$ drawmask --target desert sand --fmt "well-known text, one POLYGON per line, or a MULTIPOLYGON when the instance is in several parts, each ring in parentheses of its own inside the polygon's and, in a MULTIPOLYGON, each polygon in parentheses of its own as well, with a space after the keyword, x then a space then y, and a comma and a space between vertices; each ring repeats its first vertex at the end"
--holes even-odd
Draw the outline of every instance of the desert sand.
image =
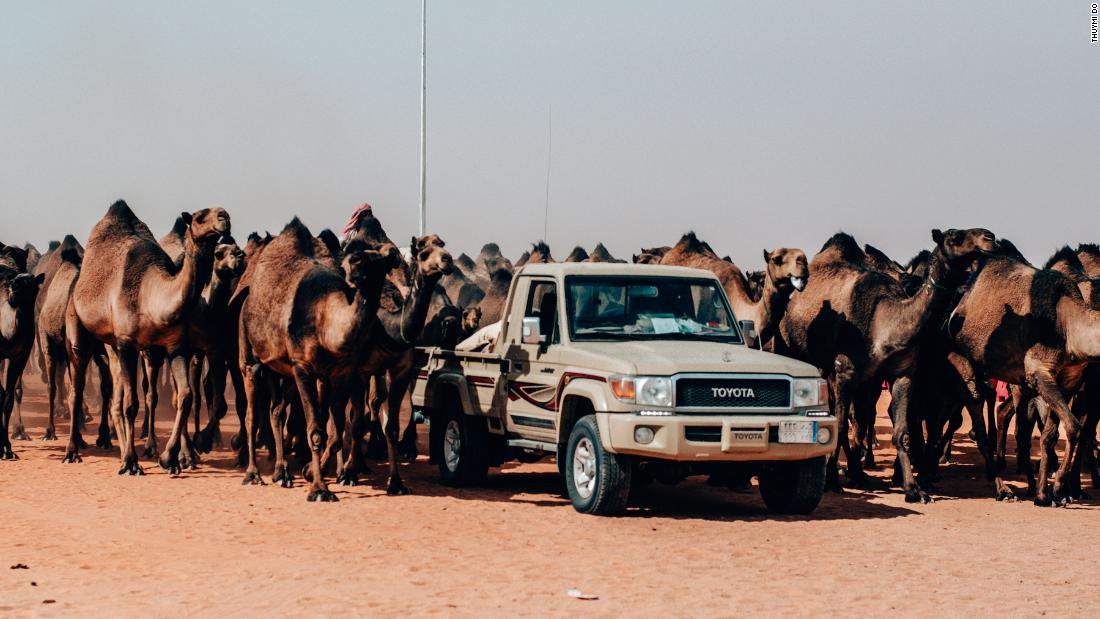
MULTIPOLYGON (((769 516, 758 496, 707 487, 699 478, 671 487, 655 484, 644 489, 625 516, 608 518, 579 515, 561 496, 552 460, 494 470, 483 489, 453 489, 442 486, 425 457, 403 468, 413 496, 386 497, 381 465, 356 488, 334 487, 339 503, 310 504, 300 478, 294 488, 244 486, 226 447, 205 456, 198 470, 174 478, 148 460, 144 477, 118 477, 117 453, 89 447, 81 464, 62 465, 64 441, 42 442, 46 405, 42 385, 29 376, 24 411, 34 442, 14 442, 20 460, 0 464, 0 616, 162 617, 333 616, 496 616, 508 614, 567 616, 975 616, 1094 615, 1100 598, 1094 579, 1100 511, 1094 500, 1059 509, 994 501, 974 446, 962 431, 957 438, 958 464, 945 468, 935 504, 910 506, 888 483, 888 466, 876 471, 873 489, 828 496, 810 518, 769 516), (599 599, 582 601, 566 594, 572 587, 599 599)), ((880 464, 890 462, 889 425, 883 408, 879 418, 880 464)), ((165 404, 160 411, 159 434, 166 435, 170 414, 165 404)), ((235 430, 235 416, 230 412, 225 439, 235 430)), ((264 476, 272 465, 261 455, 264 476)))

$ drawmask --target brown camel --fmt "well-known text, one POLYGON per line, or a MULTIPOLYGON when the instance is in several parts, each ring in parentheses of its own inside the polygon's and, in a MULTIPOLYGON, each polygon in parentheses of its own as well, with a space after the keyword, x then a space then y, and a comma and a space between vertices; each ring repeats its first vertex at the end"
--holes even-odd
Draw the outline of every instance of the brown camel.
POLYGON ((586 261, 596 263, 625 263, 625 261, 614 257, 607 249, 602 242, 596 245, 586 261))
MULTIPOLYGON (((265 411, 266 398, 258 397, 265 388, 273 397, 279 388, 273 379, 278 376, 294 380, 302 406, 311 456, 309 501, 336 501, 322 477, 321 452, 326 444, 326 420, 331 395, 346 390, 365 348, 371 347, 370 334, 377 322, 378 296, 382 281, 400 256, 391 245, 384 254, 356 239, 346 246, 342 265, 338 265, 325 244, 312 236, 307 228, 295 217, 258 257, 256 267, 235 293, 233 303, 240 302, 239 358, 247 402, 245 438, 248 445, 248 462, 244 484, 262 484, 255 461, 257 412, 265 411)), ((281 440, 276 440, 276 469, 273 481, 289 485, 290 478, 281 440)), ((281 438, 285 429, 272 415, 273 435, 281 438)))
POLYGON ((3 377, 3 385, 0 389, 0 460, 17 459, 11 445, 8 430, 15 401, 15 389, 30 356, 35 336, 34 309, 36 297, 44 279, 44 275, 32 275, 26 272, 25 250, 3 246, 0 250, 4 254, 0 259, 0 360, 5 361, 5 371, 3 377), (4 252, 4 249, 19 250, 16 252, 4 252))
POLYGON ((582 246, 577 246, 565 257, 564 262, 569 263, 584 262, 588 260, 589 256, 588 252, 582 246))
POLYGON ((484 288, 488 285, 489 278, 492 272, 500 268, 506 268, 510 271, 514 271, 514 266, 508 259, 501 254, 499 247, 496 243, 491 242, 484 245, 475 260, 475 264, 474 281, 484 288))
POLYGON ((991 259, 975 277, 952 314, 948 326, 954 348, 971 362, 980 376, 1000 379, 1012 384, 1024 386, 1054 413, 1044 425, 1041 438, 1040 482, 1035 501, 1037 505, 1065 504, 1070 498, 1069 472, 1074 468, 1081 421, 1067 403, 1085 381, 1089 362, 1100 359, 1100 312, 1088 305, 1074 281, 1057 270, 1040 270, 1010 258, 991 259), (1060 423, 1066 426, 1067 448, 1050 488, 1048 480, 1060 423))
POLYGON ((476 265, 473 259, 463 252, 455 259, 454 263, 457 271, 461 272, 465 279, 469 280, 473 278, 476 270, 476 265))
MULTIPOLYGON (((810 263, 809 285, 793 296, 781 324, 777 350, 816 365, 827 378, 832 378, 842 354, 850 364, 852 404, 849 410, 837 409, 842 425, 837 447, 847 455, 849 477, 857 484, 865 479, 856 449, 872 429, 860 426, 861 420, 874 419, 873 408, 884 381, 891 381, 893 398, 891 409, 898 459, 895 466, 908 502, 928 502, 930 498, 913 477, 913 454, 923 454, 920 431, 910 432, 909 427, 919 428, 916 409, 909 406, 910 389, 919 351, 918 343, 926 325, 942 322, 946 307, 970 265, 983 252, 997 249, 996 236, 984 229, 932 231, 934 247, 925 283, 917 294, 908 298, 898 283, 888 276, 866 268, 864 253, 849 235, 840 233, 830 238, 810 263)), ((838 488, 835 456, 830 461, 829 486, 838 488)), ((832 400, 838 402, 834 381, 832 400)))
MULTIPOLYGON (((47 255, 45 259, 57 263, 49 265, 49 274, 42 273, 44 278, 43 289, 39 296, 41 303, 38 313, 37 333, 39 348, 45 353, 43 361, 48 389, 49 414, 47 427, 43 440, 57 440, 55 417, 59 402, 59 388, 64 385, 68 359, 65 332, 65 316, 82 260, 83 249, 74 237, 68 234, 60 244, 58 250, 47 255)), ((104 352, 100 345, 92 358, 99 370, 101 399, 102 404, 97 446, 107 449, 111 448, 111 435, 108 417, 111 393, 111 379, 104 352)))
POLYGON ((660 264, 693 267, 710 271, 719 277, 737 319, 754 321, 762 348, 769 348, 792 293, 805 287, 809 277, 809 271, 805 254, 799 249, 782 248, 763 253, 766 264, 764 285, 759 301, 753 301, 749 294, 745 278, 738 267, 718 257, 705 242, 700 241, 693 232, 689 232, 662 257, 660 264))
POLYGON ((515 262, 514 265, 515 269, 519 269, 527 263, 530 258, 531 254, 530 250, 525 250, 515 262))
MULTIPOLYGON (((85 373, 95 340, 104 343, 113 374, 111 414, 120 442, 120 474, 143 475, 134 445, 134 422, 137 411, 137 367, 139 351, 157 347, 171 354, 177 418, 160 464, 177 471, 180 436, 191 398, 187 383, 187 365, 180 353, 186 346, 187 326, 184 320, 202 292, 201 284, 212 270, 214 243, 219 236, 230 231, 230 216, 221 208, 205 209, 183 216, 188 225, 184 240, 183 259, 174 263, 155 240, 147 227, 122 200, 113 204, 91 232, 86 246, 85 257, 66 314, 65 332, 69 349, 69 409, 74 420, 81 419, 85 373)), ((80 424, 73 422, 64 462, 79 462, 80 424)))
POLYGON ((513 273, 503 267, 492 272, 487 290, 483 291, 479 288, 475 290, 468 286, 464 287, 459 296, 457 303, 460 307, 479 307, 482 312, 481 320, 487 324, 495 323, 501 320, 513 277, 513 273))

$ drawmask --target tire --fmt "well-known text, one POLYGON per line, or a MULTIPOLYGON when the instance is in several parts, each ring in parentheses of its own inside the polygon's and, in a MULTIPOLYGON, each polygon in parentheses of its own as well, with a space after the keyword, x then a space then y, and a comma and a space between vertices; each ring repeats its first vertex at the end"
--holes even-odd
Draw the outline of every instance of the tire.
POLYGON ((575 510, 581 513, 607 515, 621 512, 626 506, 630 490, 633 465, 628 459, 606 451, 602 446, 595 416, 587 415, 579 420, 571 431, 563 464, 567 492, 575 510))
POLYGON ((819 503, 823 495, 826 469, 826 458, 823 456, 801 461, 769 463, 759 475, 759 483, 761 496, 768 509, 773 513, 791 515, 804 515, 812 513, 819 503))
POLYGON ((453 404, 447 414, 437 416, 437 423, 443 424, 439 436, 439 447, 436 458, 442 481, 449 486, 471 486, 484 482, 489 468, 489 437, 485 418, 466 415, 459 406, 453 404))

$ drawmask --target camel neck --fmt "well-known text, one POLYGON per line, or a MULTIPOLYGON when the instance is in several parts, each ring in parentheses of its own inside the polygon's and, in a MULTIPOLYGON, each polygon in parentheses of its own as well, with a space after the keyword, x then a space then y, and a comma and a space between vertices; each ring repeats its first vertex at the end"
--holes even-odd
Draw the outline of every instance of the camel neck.
POLYGON ((401 311, 395 339, 401 346, 412 347, 422 332, 425 324, 435 286, 442 275, 424 276, 420 270, 419 264, 415 262, 411 264, 413 273, 412 286, 401 311))
POLYGON ((876 321, 878 328, 888 330, 875 340, 889 343, 889 348, 906 349, 912 347, 928 325, 942 322, 949 302, 957 295, 958 279, 958 270, 949 265, 937 247, 930 261, 927 275, 921 288, 913 297, 905 298, 898 296, 884 298, 876 307, 876 316, 879 311, 889 312, 889 320, 876 321))
POLYGON ((1093 361, 1100 360, 1100 312, 1087 306, 1078 299, 1068 296, 1063 296, 1057 303, 1056 312, 1057 326, 1065 340, 1066 351, 1071 357, 1082 360, 1093 361))
POLYGON ((162 324, 169 325, 178 323, 188 311, 192 308, 204 289, 212 272, 213 262, 212 246, 196 242, 190 230, 185 233, 183 248, 183 259, 179 270, 165 282, 165 288, 150 292, 163 303, 159 318, 162 324))
POLYGON ((765 284, 759 300, 755 304, 757 308, 755 321, 760 341, 762 347, 768 343, 773 337, 780 321, 789 303, 791 291, 783 291, 776 287, 770 275, 765 278, 765 284))

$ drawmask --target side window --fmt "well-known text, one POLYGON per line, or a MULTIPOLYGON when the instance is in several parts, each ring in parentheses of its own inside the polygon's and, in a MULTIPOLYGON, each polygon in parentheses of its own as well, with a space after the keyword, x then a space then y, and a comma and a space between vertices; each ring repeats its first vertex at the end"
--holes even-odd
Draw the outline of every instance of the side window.
POLYGON ((549 344, 560 344, 560 334, 557 317, 558 299, 555 281, 532 281, 530 287, 524 315, 525 318, 534 317, 539 319, 540 325, 540 333, 546 337, 549 344))

